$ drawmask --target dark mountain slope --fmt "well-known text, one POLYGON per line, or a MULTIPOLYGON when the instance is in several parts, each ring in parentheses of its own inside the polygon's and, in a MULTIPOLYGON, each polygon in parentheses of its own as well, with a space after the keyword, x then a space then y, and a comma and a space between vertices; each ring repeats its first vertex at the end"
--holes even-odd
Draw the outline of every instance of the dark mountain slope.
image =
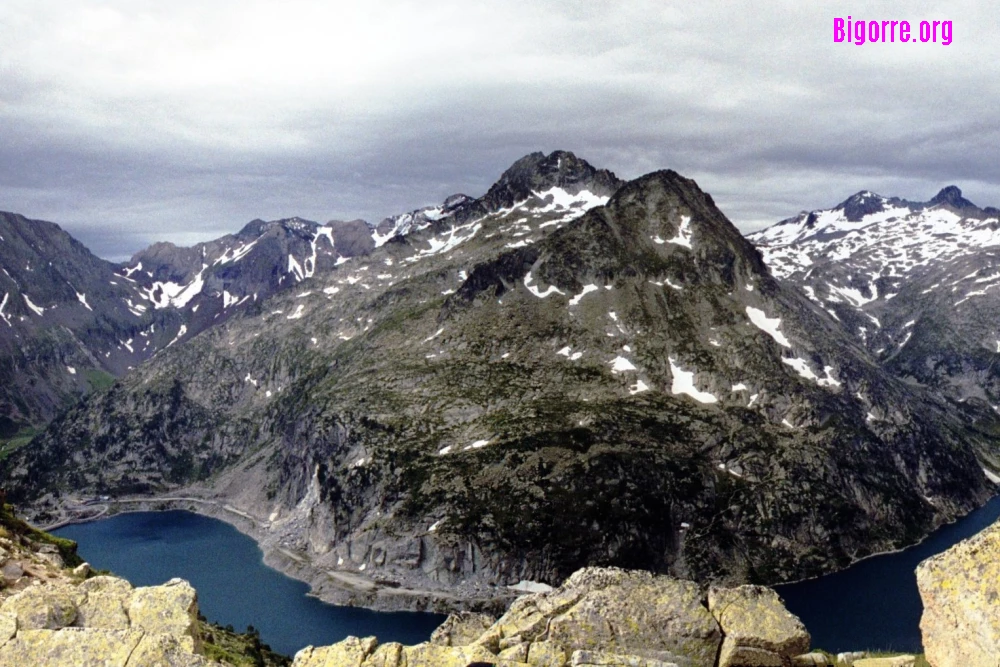
POLYGON ((0 324, 0 440, 28 427, 40 426, 93 387, 105 385, 113 375, 123 372, 133 361, 122 342, 133 343, 150 324, 135 304, 139 299, 133 289, 115 274, 113 265, 91 254, 85 247, 53 223, 31 220, 12 213, 0 213, 0 324))
POLYGON ((938 524, 982 502, 992 490, 979 461, 995 456, 990 437, 997 424, 989 412, 957 411, 886 374, 822 309, 770 277, 758 253, 693 182, 672 172, 657 172, 628 183, 587 213, 567 202, 596 200, 597 183, 543 195, 536 189, 513 207, 394 235, 373 251, 268 299, 259 316, 235 318, 161 354, 113 388, 70 411, 12 460, 8 480, 18 497, 52 504, 55 492, 146 493, 173 490, 210 496, 259 519, 265 549, 293 553, 315 573, 339 571, 420 586, 454 589, 469 597, 497 594, 493 586, 529 579, 556 582, 582 564, 620 564, 708 579, 778 581, 844 565, 853 558, 916 540, 938 524))

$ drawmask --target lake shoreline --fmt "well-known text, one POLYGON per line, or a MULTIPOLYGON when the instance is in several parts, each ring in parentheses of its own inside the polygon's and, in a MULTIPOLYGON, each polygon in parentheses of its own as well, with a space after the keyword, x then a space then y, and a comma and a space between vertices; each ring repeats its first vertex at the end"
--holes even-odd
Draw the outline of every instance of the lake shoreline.
MULTIPOLYGON (((275 543, 269 530, 269 524, 221 500, 174 493, 158 497, 138 497, 90 501, 85 507, 97 510, 82 516, 64 516, 60 519, 64 525, 102 520, 118 514, 147 511, 183 510, 223 521, 254 541, 263 554, 262 561, 269 567, 309 586, 309 595, 329 604, 384 612, 399 611, 421 611, 446 614, 456 611, 484 611, 497 615, 503 614, 516 596, 509 594, 487 599, 468 599, 457 591, 412 589, 385 586, 355 570, 327 570, 314 565, 308 556, 275 543)), ((772 585, 783 597, 788 587, 810 585, 877 558, 896 555, 919 548, 944 530, 959 524, 1000 499, 1000 495, 993 495, 982 504, 949 521, 943 521, 919 541, 904 547, 882 551, 852 560, 848 566, 820 575, 772 585)))
POLYGON ((923 545, 939 531, 947 527, 952 526, 966 519, 976 512, 983 509, 989 504, 1000 497, 1000 489, 998 492, 988 498, 981 504, 971 509, 967 512, 956 516, 950 520, 940 522, 930 531, 919 540, 911 544, 893 549, 888 549, 857 558, 852 559, 848 565, 828 572, 785 582, 769 584, 770 587, 777 588, 809 582, 846 570, 856 565, 877 557, 898 554, 923 545))
POLYGON ((98 568, 107 569, 138 587, 156 586, 175 578, 187 580, 198 592, 200 611, 218 626, 255 627, 264 641, 289 657, 306 645, 320 646, 335 643, 350 635, 376 635, 404 643, 425 642, 446 616, 419 612, 378 612, 362 608, 327 604, 309 593, 309 585, 264 563, 260 549, 251 537, 228 522, 207 515, 176 508, 133 511, 134 507, 109 518, 65 527, 57 534, 78 541, 81 553, 98 568))
MULTIPOLYGON (((67 517, 39 529, 50 531, 66 526, 96 521, 127 512, 184 510, 222 520, 253 539, 264 553, 264 562, 270 566, 312 586, 311 577, 307 574, 295 575, 290 572, 309 562, 306 555, 293 555, 286 550, 269 546, 266 541, 263 522, 243 511, 224 503, 194 496, 178 497, 175 493, 162 497, 139 497, 101 500, 91 506, 108 505, 109 509, 96 515, 75 518, 67 517), (117 504, 139 504, 139 509, 113 511, 109 507, 117 504), (163 507, 145 507, 146 503, 163 507), (217 511, 203 511, 206 507, 217 511)), ((819 579, 848 569, 858 564, 874 558, 900 553, 923 544, 941 529, 959 523, 1000 497, 1000 488, 997 493, 989 497, 981 504, 949 520, 941 521, 919 540, 908 545, 876 552, 853 559, 846 565, 830 571, 798 579, 763 585, 775 588, 799 584, 819 579)), ((435 595, 443 599, 465 599, 470 606, 448 610, 453 611, 479 611, 485 600, 457 597, 442 589, 437 591, 425 590, 418 591, 418 596, 435 595)), ((360 606, 378 611, 423 610, 415 607, 400 608, 394 607, 388 608, 345 603, 349 606, 360 606)), ((377 586, 377 582, 359 574, 350 573, 354 577, 367 580, 373 586, 377 586)), ((342 602, 333 602, 316 593, 321 600, 334 604, 346 604, 342 602)), ((346 592, 358 592, 356 587, 344 586, 346 592)), ((313 572, 317 575, 330 574, 313 567, 313 572)))
MULTIPOLYGON (((309 595, 331 605, 360 608, 381 612, 409 611, 445 614, 461 611, 478 611, 501 615, 518 595, 513 592, 499 591, 496 596, 488 598, 467 598, 446 589, 433 590, 422 588, 389 587, 356 572, 326 570, 313 566, 308 556, 269 543, 265 523, 249 514, 224 502, 193 496, 182 496, 174 493, 164 496, 101 499, 85 506, 105 508, 96 514, 75 517, 65 516, 42 529, 49 530, 104 520, 121 514, 181 510, 223 521, 254 541, 262 552, 264 564, 285 575, 308 585, 309 595)), ((72 510, 63 507, 62 512, 79 511, 78 507, 72 510)))

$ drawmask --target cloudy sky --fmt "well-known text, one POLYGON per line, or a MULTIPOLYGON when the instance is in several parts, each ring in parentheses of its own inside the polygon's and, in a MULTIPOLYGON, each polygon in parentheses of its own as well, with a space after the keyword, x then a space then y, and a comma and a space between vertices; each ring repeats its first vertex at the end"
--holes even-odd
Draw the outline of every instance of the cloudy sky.
POLYGON ((187 244, 235 231, 251 218, 378 219, 439 201, 453 192, 481 195, 508 165, 529 151, 566 149, 627 179, 663 167, 694 177, 741 229, 752 230, 805 209, 833 205, 861 188, 921 200, 953 182, 980 205, 1000 205, 998 20, 993 2, 802 2, 537 0, 533 3, 435 0, 303 1, 4 0, 0 7, 0 208, 59 223, 105 258, 122 259, 155 239, 187 244), (833 18, 849 14, 857 20, 953 20, 953 44, 834 44, 833 18))

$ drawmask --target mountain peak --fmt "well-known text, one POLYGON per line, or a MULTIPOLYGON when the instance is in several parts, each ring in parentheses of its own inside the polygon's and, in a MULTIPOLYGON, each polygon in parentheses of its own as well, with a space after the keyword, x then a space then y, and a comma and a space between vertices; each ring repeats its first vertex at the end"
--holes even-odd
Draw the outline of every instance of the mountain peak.
POLYGON ((296 217, 270 221, 266 221, 259 219, 255 219, 248 223, 237 233, 236 237, 247 237, 256 238, 263 235, 275 227, 279 226, 287 231, 298 232, 307 232, 312 234, 319 225, 315 222, 296 217))
POLYGON ((506 208, 526 199, 534 192, 539 192, 558 187, 572 194, 587 190, 598 196, 611 196, 623 183, 613 172, 603 169, 598 169, 569 151, 557 150, 547 155, 541 152, 531 153, 514 162, 489 190, 482 200, 491 211, 506 208))
POLYGON ((857 222, 862 220, 866 216, 883 210, 887 200, 879 194, 866 190, 855 193, 835 208, 843 211, 846 219, 852 222, 857 222))
POLYGON ((938 192, 928 203, 928 205, 946 204, 959 209, 976 206, 972 202, 964 198, 960 189, 954 185, 949 185, 938 192))

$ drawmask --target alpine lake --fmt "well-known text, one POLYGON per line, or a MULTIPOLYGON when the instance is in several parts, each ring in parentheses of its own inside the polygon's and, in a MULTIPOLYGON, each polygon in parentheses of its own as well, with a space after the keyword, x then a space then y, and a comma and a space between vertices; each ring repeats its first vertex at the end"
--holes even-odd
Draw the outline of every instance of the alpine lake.
MULTIPOLYGON (((139 586, 157 585, 177 576, 187 580, 197 589, 201 611, 209 621, 241 631, 252 625, 275 651, 291 655, 305 646, 334 644, 349 635, 378 637, 381 642, 398 641, 409 645, 425 641, 445 617, 439 614, 412 612, 377 612, 359 608, 329 605, 307 594, 308 586, 265 565, 257 543, 224 522, 185 511, 127 513, 92 522, 67 526, 54 532, 79 543, 79 554, 96 568, 107 569, 139 586)), ((790 611, 800 617, 813 637, 812 645, 833 652, 856 650, 886 650, 916 652, 921 650, 919 623, 922 607, 914 572, 918 563, 983 530, 1000 518, 1000 495, 958 521, 940 528, 923 542, 908 549, 865 559, 842 571, 814 579, 776 587, 790 611)))
POLYGON ((243 631, 252 625, 260 634, 260 639, 275 651, 291 656, 308 645, 321 646, 335 643, 350 635, 362 637, 376 635, 380 642, 397 641, 408 644, 424 642, 445 617, 439 614, 412 612, 377 612, 355 607, 334 606, 308 595, 308 585, 264 565, 262 552, 254 541, 225 522, 185 511, 126 513, 92 522, 67 526, 52 532, 77 542, 79 555, 95 568, 106 569, 138 586, 158 585, 176 577, 188 580, 197 589, 200 611, 211 622, 243 631))

